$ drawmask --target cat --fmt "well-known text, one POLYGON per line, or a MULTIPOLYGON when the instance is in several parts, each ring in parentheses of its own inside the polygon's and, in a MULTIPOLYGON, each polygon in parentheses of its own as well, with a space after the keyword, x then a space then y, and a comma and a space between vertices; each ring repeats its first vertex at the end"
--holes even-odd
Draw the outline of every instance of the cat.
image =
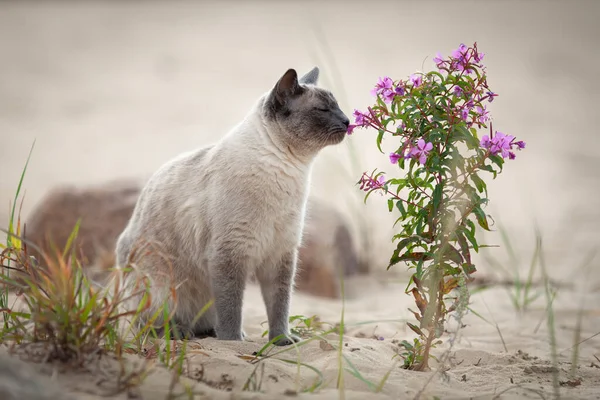
MULTIPOLYGON (((316 67, 299 79, 295 69, 287 70, 270 91, 262 95, 247 116, 217 143, 181 155, 162 166, 148 181, 137 201, 132 217, 116 243, 116 262, 118 267, 131 266, 150 281, 151 305, 143 313, 141 322, 148 321, 153 315, 159 317, 153 322, 157 327, 164 323, 160 309, 165 302, 169 306, 171 326, 185 336, 215 336, 220 340, 245 340, 242 324, 243 293, 248 275, 254 273, 260 285, 268 317, 269 339, 281 347, 300 340, 289 332, 288 318, 313 162, 319 151, 328 146, 342 143, 350 123, 331 92, 317 86, 320 69, 316 67), (197 315, 212 298, 215 303, 201 315, 197 315)), ((129 295, 138 289, 135 273, 125 277, 124 288, 129 295)), ((131 305, 139 304, 140 294, 132 297, 131 305)))

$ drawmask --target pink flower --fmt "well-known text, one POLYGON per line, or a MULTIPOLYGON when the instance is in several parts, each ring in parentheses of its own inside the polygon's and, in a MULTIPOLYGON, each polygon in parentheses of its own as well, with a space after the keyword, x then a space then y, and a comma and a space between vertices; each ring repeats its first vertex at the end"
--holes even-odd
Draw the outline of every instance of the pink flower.
POLYGON ((409 78, 413 85, 413 87, 419 87, 422 83, 422 75, 418 74, 412 74, 409 78))
POLYGON ((453 92, 454 96, 459 97, 461 97, 463 93, 463 91, 460 86, 455 86, 453 90, 453 92))
MULTIPOLYGON (((469 49, 465 45, 461 43, 459 47, 451 53, 453 60, 452 64, 451 64, 453 68, 459 71, 464 71, 468 74, 474 72, 472 68, 468 68, 469 60, 469 55, 468 57, 469 49)), ((480 57, 483 57, 482 53, 480 57)))
POLYGON ((490 103, 495 99, 493 98, 499 95, 493 92, 489 91, 485 93, 487 94, 486 95, 485 97, 490 103))
POLYGON ((511 135, 506 135, 501 132, 496 131, 492 138, 487 135, 483 136, 480 142, 481 147, 488 149, 492 155, 500 154, 504 158, 514 159, 517 157, 512 150, 513 146, 516 146, 519 150, 525 147, 525 142, 521 141, 515 142, 515 137, 511 135))
POLYGON ((355 117, 355 122, 356 126, 364 127, 369 125, 368 116, 360 111, 355 109, 353 113, 354 119, 355 117))
POLYGON ((511 149, 511 142, 514 138, 514 136, 506 135, 501 132, 496 132, 494 136, 491 140, 491 145, 490 150, 492 154, 496 154, 501 153, 502 157, 505 158, 509 156, 509 152, 511 149))
POLYGON ((397 164, 398 160, 403 156, 397 153, 390 153, 389 156, 390 162, 393 164, 397 164))
POLYGON ((419 139, 416 146, 411 149, 409 153, 409 157, 418 158, 420 164, 423 165, 426 163, 428 153, 434 148, 431 142, 426 143, 424 139, 419 139))
POLYGON ((467 47, 467 46, 462 43, 461 43, 458 48, 451 53, 452 58, 454 58, 458 60, 462 60, 466 56, 468 48, 467 47))
POLYGON ((374 89, 372 89, 371 93, 375 96, 382 94, 384 90, 391 90, 393 85, 393 82, 391 78, 387 77, 380 77, 374 89))
POLYGON ((393 82, 391 78, 387 77, 380 77, 377 84, 376 84, 374 89, 371 90, 372 95, 376 96, 380 95, 383 99, 386 104, 392 102, 397 93, 393 88, 393 82))
POLYGON ((384 175, 380 175, 376 180, 371 176, 370 176, 365 173, 364 172, 359 182, 360 184, 360 190, 369 191, 373 189, 378 189, 383 188, 386 182, 384 175))
POLYGON ((358 125, 351 124, 348 126, 347 133, 349 135, 350 135, 354 132, 353 131, 357 126, 358 125))
POLYGON ((389 89, 384 89, 381 94, 385 103, 391 103, 396 95, 396 94, 393 90, 389 89))
POLYGON ((484 135, 481 139, 480 142, 480 146, 484 148, 489 149, 491 146, 491 141, 488 135, 484 135))
POLYGON ((467 107, 463 107, 460 111, 461 115, 461 118, 466 121, 469 117, 469 109, 467 107))
POLYGON ((482 107, 478 106, 475 107, 475 112, 479 115, 478 118, 479 123, 484 123, 489 120, 489 112, 486 108, 486 106, 482 107))
POLYGON ((436 57, 433 58, 433 60, 437 67, 439 69, 443 67, 444 61, 442 57, 441 53, 438 52, 436 56, 436 57))

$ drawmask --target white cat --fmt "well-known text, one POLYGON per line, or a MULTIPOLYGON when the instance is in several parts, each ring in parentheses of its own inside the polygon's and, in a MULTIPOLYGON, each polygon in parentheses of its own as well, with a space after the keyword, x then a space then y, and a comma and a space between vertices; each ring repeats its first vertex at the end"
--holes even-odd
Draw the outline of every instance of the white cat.
MULTIPOLYGON (((287 345, 300 340, 289 333, 288 320, 298 249, 301 242, 311 169, 314 158, 322 148, 343 141, 350 123, 329 91, 316 87, 319 71, 315 68, 298 80, 296 70, 290 69, 283 75, 272 90, 261 97, 246 118, 216 144, 179 156, 162 167, 151 177, 142 192, 128 225, 120 236, 117 245, 117 265, 122 268, 130 263, 150 278, 152 306, 143 313, 144 322, 167 302, 172 313, 171 324, 187 336, 211 335, 223 340, 243 340, 242 321, 242 298, 248 274, 256 274, 266 306, 269 326, 269 339, 284 335, 276 344, 287 345), (198 320, 194 318, 212 297, 215 303, 198 320), (148 254, 140 249, 146 243, 153 243, 155 251, 148 254), (173 285, 177 287, 174 297, 170 291, 173 285)), ((136 280, 131 275, 125 283, 126 290, 133 293, 136 280)), ((154 322, 159 327, 164 321, 160 318, 154 322)), ((133 304, 139 303, 141 297, 135 296, 133 304)))

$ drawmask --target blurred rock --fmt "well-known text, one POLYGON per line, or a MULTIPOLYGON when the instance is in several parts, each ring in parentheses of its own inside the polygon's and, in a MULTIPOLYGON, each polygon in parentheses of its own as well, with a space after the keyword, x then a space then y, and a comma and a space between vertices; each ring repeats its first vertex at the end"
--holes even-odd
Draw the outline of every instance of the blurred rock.
MULTIPOLYGON (((75 245, 89 276, 94 280, 101 281, 115 262, 114 250, 118 237, 125 227, 132 213, 141 188, 139 183, 131 181, 113 181, 99 186, 80 188, 70 186, 52 189, 32 212, 26 222, 26 239, 42 249, 47 254, 52 254, 52 242, 59 250, 63 249, 79 217, 81 221, 75 245)), ((315 295, 333 298, 340 297, 340 277, 356 275, 359 271, 359 263, 350 229, 344 217, 332 207, 311 197, 309 201, 303 243, 299 253, 299 265, 296 283, 297 290, 315 295)), ((39 253, 30 247, 29 254, 39 257, 39 253)))
MULTIPOLYGON (((125 227, 135 206, 140 190, 140 184, 130 181, 114 181, 103 185, 85 188, 79 188, 72 186, 59 187, 50 191, 32 211, 26 222, 26 240, 36 245, 46 254, 53 258, 53 246, 62 252, 77 222, 81 218, 78 235, 74 244, 80 258, 90 277, 98 280, 114 265, 115 259, 114 250, 118 237, 125 227)), ((29 253, 39 259, 40 254, 31 246, 29 253)))
POLYGON ((359 260, 349 225, 343 215, 331 206, 312 197, 307 206, 307 213, 302 246, 299 252, 298 272, 296 286, 298 290, 315 295, 333 298, 341 297, 340 278, 356 275, 360 272, 359 260))

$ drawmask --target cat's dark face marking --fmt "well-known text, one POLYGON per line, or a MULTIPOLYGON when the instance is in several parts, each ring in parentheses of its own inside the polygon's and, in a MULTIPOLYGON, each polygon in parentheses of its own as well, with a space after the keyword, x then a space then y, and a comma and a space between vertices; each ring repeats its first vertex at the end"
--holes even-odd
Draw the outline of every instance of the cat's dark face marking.
POLYGON ((349 119, 340 109, 334 96, 327 90, 315 86, 318 80, 319 71, 316 67, 298 80, 296 70, 290 69, 284 74, 267 97, 265 105, 266 116, 269 120, 278 124, 288 140, 296 146, 319 149, 328 145, 340 143, 345 137, 349 123, 349 119))

